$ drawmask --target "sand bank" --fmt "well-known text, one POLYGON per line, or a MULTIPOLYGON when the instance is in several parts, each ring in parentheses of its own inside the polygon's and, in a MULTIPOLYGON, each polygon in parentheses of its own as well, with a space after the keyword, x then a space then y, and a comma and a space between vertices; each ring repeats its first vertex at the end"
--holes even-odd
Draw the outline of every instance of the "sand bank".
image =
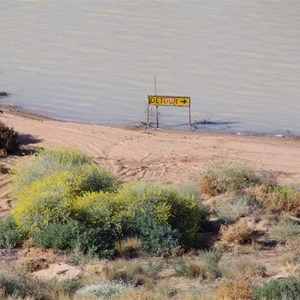
MULTIPOLYGON (((231 160, 244 162, 258 169, 277 171, 280 176, 280 180, 286 183, 300 184, 300 139, 291 137, 252 136, 214 134, 148 129, 119 128, 59 121, 24 112, 15 108, 2 105, 0 108, 4 113, 0 116, 2 121, 20 133, 28 146, 37 147, 47 147, 55 145, 65 145, 77 148, 92 156, 97 163, 104 165, 110 169, 123 181, 134 179, 152 180, 159 180, 165 183, 174 184, 187 180, 200 172, 208 162, 216 160, 231 160)), ((0 175, 0 201, 2 212, 6 212, 9 208, 10 175, 0 175)), ((21 161, 24 157, 11 156, 2 161, 10 167, 21 161)))

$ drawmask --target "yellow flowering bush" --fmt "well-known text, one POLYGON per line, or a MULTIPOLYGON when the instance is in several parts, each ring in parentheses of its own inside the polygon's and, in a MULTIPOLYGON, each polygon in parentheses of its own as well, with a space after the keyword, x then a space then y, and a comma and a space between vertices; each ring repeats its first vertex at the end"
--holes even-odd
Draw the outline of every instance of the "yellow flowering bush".
MULTIPOLYGON (((110 189, 113 187, 109 184, 110 180, 103 185, 101 179, 98 175, 102 172, 97 166, 90 166, 92 167, 85 168, 78 174, 74 174, 68 171, 49 176, 39 181, 34 182, 26 188, 23 188, 22 192, 18 193, 17 202, 12 211, 12 215, 18 225, 25 231, 32 232, 45 227, 46 226, 51 223, 58 222, 63 222, 69 219, 74 207, 74 202, 78 196, 83 195, 85 192, 97 190, 103 187, 103 189, 110 189)), ((77 200, 78 205, 82 208, 82 214, 84 214, 84 208, 81 200, 77 200)), ((90 207, 90 211, 94 208, 90 207)), ((97 214, 100 214, 99 209, 97 214)))
POLYGON ((149 224, 149 221, 145 222, 140 220, 141 216, 144 215, 155 220, 156 224, 161 225, 168 225, 171 230, 175 230, 181 235, 180 242, 185 248, 198 247, 202 241, 201 230, 201 225, 206 221, 209 214, 207 209, 193 196, 183 194, 172 188, 153 183, 133 182, 122 186, 115 197, 124 209, 116 216, 122 224, 123 231, 129 231, 136 227, 135 218, 139 217, 139 224, 149 224))
POLYGON ((13 172, 13 178, 14 186, 13 193, 16 198, 18 193, 22 192, 22 190, 30 185, 34 182, 42 179, 54 174, 63 172, 68 171, 72 173, 75 173, 81 170, 83 166, 91 164, 91 158, 79 151, 74 149, 61 146, 53 149, 40 149, 36 154, 31 157, 23 164, 17 166, 13 172))
POLYGON ((115 199, 115 195, 111 193, 98 192, 93 192, 91 193, 87 193, 80 197, 78 197, 74 200, 72 209, 73 211, 73 217, 78 220, 85 224, 90 226, 102 224, 106 222, 110 222, 114 220, 116 215, 122 208, 115 199))
POLYGON ((63 172, 35 182, 27 188, 24 188, 22 192, 18 196, 18 202, 13 208, 11 214, 17 225, 23 230, 30 233, 36 232, 48 226, 49 224, 57 222, 66 222, 70 216, 74 198, 80 192, 78 188, 78 179, 69 172, 63 172))
MULTIPOLYGON (((92 164, 90 158, 80 152, 67 148, 62 147, 52 150, 42 150, 22 166, 18 167, 14 173, 14 196, 17 201, 12 210, 12 217, 19 228, 35 238, 37 243, 49 247, 53 244, 57 247, 72 247, 68 240, 68 234, 55 234, 61 230, 68 233, 75 221, 78 226, 78 235, 85 245, 91 244, 104 257, 114 254, 114 242, 128 237, 136 236, 141 239, 143 251, 161 255, 168 253, 179 244, 187 249, 200 247, 202 241, 201 230, 202 225, 207 219, 209 212, 193 195, 182 193, 172 188, 153 183, 137 182, 128 183, 118 188, 118 182, 111 172, 99 166, 92 164), (57 240, 51 244, 47 244, 49 237, 57 235, 57 240)), ((85 246, 83 251, 88 251, 89 246, 85 246)))

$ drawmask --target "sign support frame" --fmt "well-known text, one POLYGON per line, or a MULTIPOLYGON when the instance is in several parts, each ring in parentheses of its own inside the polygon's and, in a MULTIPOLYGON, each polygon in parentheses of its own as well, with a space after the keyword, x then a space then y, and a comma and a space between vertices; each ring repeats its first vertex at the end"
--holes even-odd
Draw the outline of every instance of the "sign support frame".
MULTIPOLYGON (((156 127, 159 128, 158 111, 158 106, 167 106, 184 107, 188 107, 189 109, 189 121, 190 131, 192 130, 191 111, 191 98, 189 97, 164 96, 158 96, 156 92, 154 96, 152 96, 148 95, 147 112, 147 118, 146 127, 147 129, 150 125, 150 105, 155 105, 156 109, 156 127)), ((155 86, 155 93, 156 91, 156 78, 154 78, 155 86)))

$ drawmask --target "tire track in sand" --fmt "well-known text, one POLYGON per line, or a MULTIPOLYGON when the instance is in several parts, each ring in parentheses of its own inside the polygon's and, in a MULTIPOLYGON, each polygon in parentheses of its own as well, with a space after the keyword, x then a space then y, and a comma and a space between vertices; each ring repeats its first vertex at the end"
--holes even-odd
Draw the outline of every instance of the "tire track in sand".
POLYGON ((1 174, 0 177, 0 218, 6 215, 7 215, 11 208, 11 200, 9 194, 10 196, 11 190, 11 175, 7 174, 1 174))
POLYGON ((138 180, 142 179, 147 180, 152 180, 161 178, 165 172, 165 168, 164 164, 156 161, 160 154, 150 152, 136 145, 131 145, 131 141, 125 141, 108 138, 98 133, 87 133, 78 129, 76 130, 62 127, 57 130, 51 131, 54 132, 51 137, 47 139, 49 142, 56 143, 58 142, 66 145, 70 145, 79 149, 89 155, 93 156, 95 162, 108 168, 122 181, 134 180, 138 180), (67 132, 72 132, 72 135, 68 135, 67 132))

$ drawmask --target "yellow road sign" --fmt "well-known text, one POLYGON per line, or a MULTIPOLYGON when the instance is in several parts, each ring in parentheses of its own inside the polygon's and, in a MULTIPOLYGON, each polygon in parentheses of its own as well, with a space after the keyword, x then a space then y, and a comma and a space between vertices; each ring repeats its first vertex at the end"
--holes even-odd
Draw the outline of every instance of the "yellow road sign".
POLYGON ((156 96, 149 95, 148 97, 149 101, 149 105, 164 106, 173 106, 186 107, 190 107, 190 102, 191 104, 190 97, 183 97, 165 96, 160 96, 154 95, 156 96))

